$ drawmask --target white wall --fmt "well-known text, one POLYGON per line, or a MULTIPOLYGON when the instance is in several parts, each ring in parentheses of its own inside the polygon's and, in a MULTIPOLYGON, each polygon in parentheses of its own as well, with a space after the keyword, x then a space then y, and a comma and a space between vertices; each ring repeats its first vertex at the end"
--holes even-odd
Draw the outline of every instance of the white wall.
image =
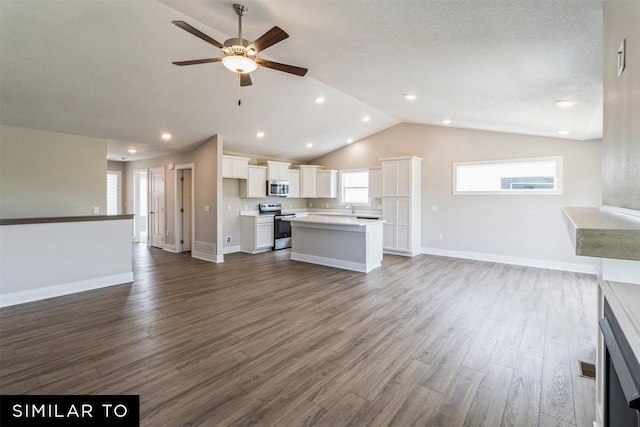
POLYGON ((93 208, 98 207, 101 214, 106 214, 106 179, 107 163, 106 159, 107 145, 106 140, 82 136, 0 125, 0 193, 2 200, 0 207, 0 218, 20 218, 93 215, 93 208))
POLYGON ((561 216, 562 206, 599 206, 602 198, 601 140, 580 141, 434 126, 404 123, 393 127, 310 162, 336 169, 345 169, 380 165, 378 158, 411 155, 422 157, 422 247, 427 252, 457 255, 486 255, 514 262, 520 259, 532 265, 537 260, 543 261, 550 267, 578 269, 583 265, 590 272, 594 262, 588 258, 575 256, 561 216), (564 156, 564 194, 560 196, 452 196, 452 162, 535 157, 564 156), (438 207, 437 213, 430 210, 433 205, 438 207), (444 240, 438 240, 438 234, 443 234, 444 240))

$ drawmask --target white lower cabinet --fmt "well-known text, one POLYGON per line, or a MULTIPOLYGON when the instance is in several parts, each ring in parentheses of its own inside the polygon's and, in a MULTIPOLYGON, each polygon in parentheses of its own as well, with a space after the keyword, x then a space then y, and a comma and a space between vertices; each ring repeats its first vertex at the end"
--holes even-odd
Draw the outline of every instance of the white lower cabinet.
POLYGON ((274 216, 240 216, 240 244, 242 252, 253 253, 257 253, 271 250, 274 245, 274 216))
POLYGON ((384 233, 384 244, 383 249, 390 252, 403 252, 412 253, 413 249, 411 220, 412 202, 410 198, 385 198, 383 201, 383 218, 388 221, 383 225, 384 233))

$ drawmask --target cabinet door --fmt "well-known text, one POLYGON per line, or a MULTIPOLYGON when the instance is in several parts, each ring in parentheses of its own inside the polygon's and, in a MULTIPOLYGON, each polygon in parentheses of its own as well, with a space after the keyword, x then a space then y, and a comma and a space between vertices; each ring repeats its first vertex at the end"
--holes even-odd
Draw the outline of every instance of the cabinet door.
POLYGON ((223 157, 222 162, 222 174, 223 178, 231 178, 233 177, 232 168, 232 163, 233 163, 232 159, 225 157, 223 157))
POLYGON ((396 196, 405 197, 411 196, 411 186, 412 172, 411 167, 412 165, 410 160, 398 160, 396 166, 396 187, 395 192, 396 196))
POLYGON ((274 244, 274 228, 273 221, 269 223, 256 223, 256 249, 267 247, 272 247, 274 244))
POLYGON ((411 199, 397 199, 395 205, 395 246, 398 251, 410 251, 411 247, 411 199))
POLYGON ((392 197, 396 196, 396 177, 397 163, 394 161, 390 161, 388 162, 384 162, 382 168, 383 180, 382 197, 392 197))
POLYGON ((253 166, 249 165, 248 168, 248 176, 246 186, 247 187, 246 196, 248 198, 257 198, 266 197, 266 167, 258 166, 253 166))
POLYGON ((248 165, 247 160, 239 159, 231 159, 231 173, 234 178, 243 179, 247 179, 248 175, 248 165))
POLYGON ((317 170, 314 168, 301 168, 301 198, 317 198, 317 170))
POLYGON ((296 170, 288 170, 288 179, 290 183, 290 189, 289 198, 300 198, 300 171, 296 170))
POLYGON ((394 199, 383 199, 383 218, 386 222, 383 225, 383 249, 395 249, 396 245, 395 241, 396 215, 396 203, 394 199))
POLYGON ((382 169, 369 169, 369 198, 382 198, 382 169))
POLYGON ((322 198, 337 198, 337 171, 329 170, 331 171, 317 171, 317 197, 322 198))

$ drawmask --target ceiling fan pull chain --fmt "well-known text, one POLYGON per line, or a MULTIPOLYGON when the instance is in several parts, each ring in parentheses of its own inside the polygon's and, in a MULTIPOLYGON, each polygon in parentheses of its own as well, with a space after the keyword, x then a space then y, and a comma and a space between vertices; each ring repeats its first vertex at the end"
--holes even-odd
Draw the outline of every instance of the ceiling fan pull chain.
POLYGON ((238 106, 241 106, 241 75, 240 73, 236 73, 238 74, 239 85, 238 86, 238 106))

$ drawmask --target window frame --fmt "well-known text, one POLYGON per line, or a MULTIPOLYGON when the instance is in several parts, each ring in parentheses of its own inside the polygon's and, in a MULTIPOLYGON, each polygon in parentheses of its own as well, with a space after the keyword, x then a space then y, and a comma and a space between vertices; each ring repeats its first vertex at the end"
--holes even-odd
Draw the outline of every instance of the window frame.
POLYGON ((530 196, 553 195, 563 195, 563 156, 549 156, 545 157, 523 158, 480 161, 466 162, 453 162, 452 167, 452 195, 495 195, 506 196, 515 195, 519 196, 526 195, 530 196), (555 163, 555 189, 530 189, 508 190, 494 191, 496 190, 476 191, 463 191, 457 189, 458 173, 458 168, 462 166, 487 165, 519 164, 528 163, 552 162, 551 161, 555 163))
MULTIPOLYGON (((352 169, 340 170, 339 177, 339 188, 340 192, 339 197, 339 206, 371 206, 370 187, 370 174, 368 168, 358 168, 356 169, 352 169), (367 202, 363 203, 351 202, 345 201, 345 184, 344 174, 355 173, 361 173, 366 171, 367 175, 367 202)), ((350 188, 364 188, 362 187, 347 187, 350 188)))
MULTIPOLYGON (((117 211, 115 215, 121 215, 123 210, 122 195, 122 171, 107 171, 107 195, 106 212, 109 216, 108 189, 108 176, 113 175, 117 176, 116 195, 116 211, 117 211)), ((110 214, 113 215, 115 214, 110 214)))

